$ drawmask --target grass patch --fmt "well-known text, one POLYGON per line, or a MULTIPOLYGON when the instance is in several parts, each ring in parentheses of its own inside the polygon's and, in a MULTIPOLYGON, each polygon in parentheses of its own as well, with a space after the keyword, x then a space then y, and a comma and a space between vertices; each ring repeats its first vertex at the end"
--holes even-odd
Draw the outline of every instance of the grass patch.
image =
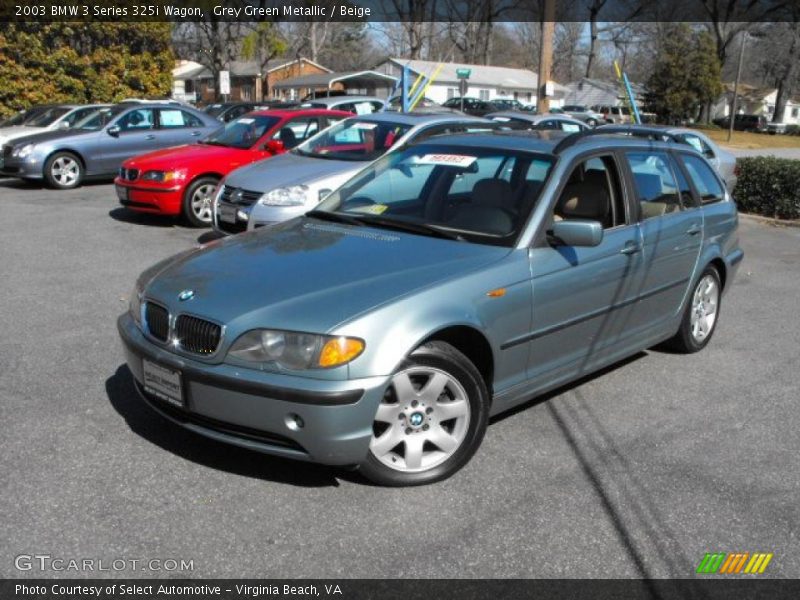
POLYGON ((747 149, 784 148, 800 148, 800 136, 792 135, 787 135, 745 132, 739 131, 734 131, 730 142, 727 141, 728 129, 704 129, 703 132, 716 143, 730 148, 747 149))

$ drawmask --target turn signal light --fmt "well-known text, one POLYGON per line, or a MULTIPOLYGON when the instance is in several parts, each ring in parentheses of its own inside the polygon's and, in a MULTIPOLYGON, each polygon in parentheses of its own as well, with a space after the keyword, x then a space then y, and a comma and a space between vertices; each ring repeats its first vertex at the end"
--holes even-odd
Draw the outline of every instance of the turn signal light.
POLYGON ((363 352, 365 345, 361 339, 342 337, 332 338, 325 343, 320 353, 318 362, 320 367, 332 367, 344 364, 354 359, 363 352))

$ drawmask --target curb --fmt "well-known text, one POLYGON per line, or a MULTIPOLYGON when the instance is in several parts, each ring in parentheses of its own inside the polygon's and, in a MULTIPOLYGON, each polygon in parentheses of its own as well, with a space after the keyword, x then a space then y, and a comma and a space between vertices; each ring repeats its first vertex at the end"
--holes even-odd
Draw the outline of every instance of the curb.
POLYGON ((780 227, 787 227, 800 228, 800 220, 786 220, 745 213, 740 212, 739 217, 743 218, 764 224, 780 227))

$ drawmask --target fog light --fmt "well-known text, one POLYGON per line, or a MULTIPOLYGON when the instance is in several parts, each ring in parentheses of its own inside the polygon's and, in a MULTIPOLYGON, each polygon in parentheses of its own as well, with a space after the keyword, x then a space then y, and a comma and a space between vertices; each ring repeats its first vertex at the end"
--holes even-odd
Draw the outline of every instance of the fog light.
POLYGON ((302 418, 298 415, 293 413, 288 413, 285 418, 285 423, 288 428, 293 431, 297 431, 304 427, 304 422, 302 418))
POLYGON ((238 210, 237 213, 237 218, 242 221, 248 221, 249 217, 248 213, 242 210, 238 210))

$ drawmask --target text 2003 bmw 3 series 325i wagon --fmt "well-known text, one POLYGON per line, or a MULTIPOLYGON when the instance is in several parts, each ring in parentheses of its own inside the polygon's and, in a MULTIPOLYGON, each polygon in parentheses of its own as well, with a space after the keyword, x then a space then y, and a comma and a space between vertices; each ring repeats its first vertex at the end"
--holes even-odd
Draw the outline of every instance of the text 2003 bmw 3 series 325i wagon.
POLYGON ((513 132, 439 137, 391 153, 366 168, 304 217, 195 249, 159 263, 142 274, 131 297, 130 310, 117 321, 129 365, 144 400, 163 415, 203 435, 267 453, 335 465, 357 465, 368 478, 387 485, 419 484, 446 478, 465 464, 479 446, 490 416, 665 339, 684 352, 699 351, 709 342, 718 320, 721 298, 743 256, 738 246, 736 209, 723 184, 704 158, 686 146, 620 136, 513 132))

